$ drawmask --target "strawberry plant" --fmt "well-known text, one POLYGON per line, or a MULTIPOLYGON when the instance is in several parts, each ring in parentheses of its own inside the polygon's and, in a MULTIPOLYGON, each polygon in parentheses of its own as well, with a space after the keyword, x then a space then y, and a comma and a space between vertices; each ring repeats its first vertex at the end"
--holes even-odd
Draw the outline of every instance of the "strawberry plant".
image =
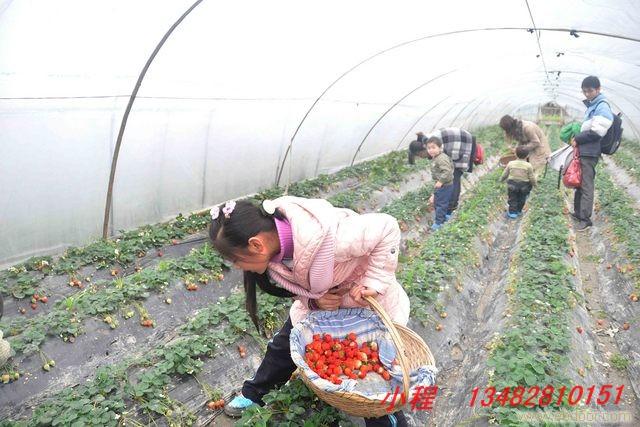
POLYGON ((374 191, 379 190, 388 185, 402 182, 406 176, 410 174, 426 167, 427 159, 418 159, 414 165, 408 164, 405 152, 393 152, 385 156, 372 161, 371 166, 367 172, 366 177, 355 187, 331 196, 328 200, 335 206, 355 209, 358 203, 368 199, 374 191))
POLYGON ((30 354, 37 349, 48 335, 56 335, 67 340, 82 333, 81 323, 88 317, 115 313, 129 303, 147 298, 151 292, 160 292, 166 288, 171 280, 182 278, 185 273, 213 272, 215 274, 221 274, 223 261, 207 244, 193 251, 184 258, 160 263, 156 269, 146 269, 127 277, 109 281, 98 282, 66 299, 55 304, 49 313, 27 319, 15 318, 8 325, 0 324, 3 330, 7 330, 12 347, 18 353, 30 354))
POLYGON ((427 207, 429 198, 433 191, 433 183, 427 183, 418 190, 410 192, 382 208, 380 212, 394 216, 400 223, 402 228, 402 223, 407 224, 426 214, 427 207))
POLYGON ((640 168, 637 161, 638 157, 640 157, 640 143, 624 139, 621 143, 620 147, 612 158, 616 164, 620 166, 640 184, 640 168))
POLYGON ((608 222, 610 231, 613 235, 614 244, 622 257, 618 262, 618 271, 632 279, 637 290, 640 290, 640 271, 632 266, 640 265, 640 215, 634 207, 634 202, 625 191, 615 184, 603 167, 599 167, 596 174, 597 206, 608 222))
POLYGON ((504 154, 508 151, 510 152, 508 145, 504 138, 504 131, 497 125, 492 126, 488 126, 472 132, 476 136, 476 140, 482 145, 485 150, 486 157, 494 156, 496 155, 500 156, 504 154))
MULTIPOLYGON (((244 293, 233 293, 229 298, 222 298, 216 303, 202 310, 178 330, 179 339, 167 344, 161 344, 144 355, 98 369, 94 380, 73 388, 66 388, 35 409, 29 425, 54 425, 78 422, 82 425, 103 426, 119 425, 121 420, 134 415, 139 409, 151 416, 165 416, 178 425, 191 425, 194 419, 187 409, 169 397, 166 390, 173 376, 195 375, 202 369, 203 359, 213 356, 220 346, 232 344, 243 334, 250 333, 253 326, 246 312, 239 308, 244 302, 244 293), (142 367, 140 374, 131 373, 134 367, 142 367), (90 405, 95 411, 85 411, 90 405)), ((280 299, 260 293, 258 297, 261 316, 266 306, 271 310, 282 312, 290 305, 290 299, 280 299)))
MULTIPOLYGON (((564 203, 561 193, 556 188, 556 178, 551 174, 542 180, 528 202, 530 207, 522 232, 523 238, 516 256, 513 258, 508 292, 511 296, 509 302, 511 315, 504 333, 495 342, 488 363, 493 370, 490 379, 491 384, 499 391, 509 387, 513 389, 518 386, 525 387, 548 384, 562 384, 568 382, 564 373, 569 364, 568 353, 570 349, 570 332, 568 326, 572 302, 575 298, 571 281, 571 271, 564 259, 569 250, 567 221, 562 211, 564 203)), ((514 408, 497 404, 491 410, 500 425, 519 425, 514 408)))
POLYGON ((273 425, 296 427, 309 427, 337 425, 338 421, 343 426, 352 425, 348 418, 341 412, 323 402, 298 378, 290 381, 280 388, 270 392, 263 398, 266 407, 252 406, 244 412, 241 419, 237 421, 236 426, 260 426, 265 427, 273 425))
POLYGON ((493 216, 502 209, 505 192, 503 187, 496 182, 502 171, 496 170, 482 177, 474 189, 471 196, 459 207, 456 220, 448 223, 436 233, 432 233, 425 238, 418 245, 410 261, 402 264, 402 269, 398 276, 399 280, 411 298, 412 314, 425 322, 430 318, 429 311, 436 297, 444 287, 457 282, 461 274, 476 262, 478 256, 474 248, 474 239, 485 232, 493 216))

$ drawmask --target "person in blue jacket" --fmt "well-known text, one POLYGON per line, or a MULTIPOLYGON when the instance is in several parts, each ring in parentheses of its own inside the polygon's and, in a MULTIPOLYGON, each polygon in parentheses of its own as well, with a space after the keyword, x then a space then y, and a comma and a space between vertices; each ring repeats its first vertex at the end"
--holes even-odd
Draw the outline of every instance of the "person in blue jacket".
POLYGON ((601 154, 601 140, 613 123, 613 113, 609 104, 601 92, 601 85, 597 76, 587 76, 582 83, 582 91, 587 99, 583 101, 587 108, 580 132, 572 140, 571 144, 578 147, 582 174, 582 186, 575 190, 574 201, 574 211, 572 215, 577 222, 575 227, 578 232, 588 229, 592 224, 591 218, 594 199, 594 191, 595 169, 601 154))

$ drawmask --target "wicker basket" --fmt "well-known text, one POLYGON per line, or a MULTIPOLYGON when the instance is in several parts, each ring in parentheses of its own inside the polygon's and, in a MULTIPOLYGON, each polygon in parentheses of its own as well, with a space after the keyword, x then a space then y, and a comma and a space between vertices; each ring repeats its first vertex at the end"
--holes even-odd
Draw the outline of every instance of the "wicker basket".
POLYGON ((501 157, 500 156, 499 162, 500 166, 505 167, 509 162, 517 159, 517 156, 514 154, 508 154, 510 155, 505 155, 501 157))
MULTIPOLYGON (((383 322, 391 336, 397 350, 397 359, 403 373, 403 390, 409 390, 409 376, 411 371, 423 365, 435 365, 435 360, 428 346, 420 336, 408 328, 394 323, 389 317, 381 305, 373 297, 364 297, 383 322)), ((328 392, 320 389, 308 378, 302 370, 298 368, 298 373, 307 386, 321 399, 330 405, 352 416, 367 417, 379 417, 388 414, 387 407, 381 400, 372 400, 358 394, 349 392, 328 392)), ((407 395, 406 402, 410 401, 407 395)), ((397 406, 398 411, 402 408, 397 406)))

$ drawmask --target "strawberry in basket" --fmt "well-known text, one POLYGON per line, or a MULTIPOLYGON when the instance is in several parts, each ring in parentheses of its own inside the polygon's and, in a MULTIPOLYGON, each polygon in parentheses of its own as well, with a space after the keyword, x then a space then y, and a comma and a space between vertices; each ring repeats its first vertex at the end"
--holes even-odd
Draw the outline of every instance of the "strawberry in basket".
POLYGON ((390 381, 391 377, 389 373, 380 362, 378 352, 378 346, 375 341, 358 343, 357 335, 351 331, 344 339, 335 338, 328 334, 314 334, 312 342, 305 346, 305 360, 311 369, 322 378, 330 381, 335 384, 342 384, 342 375, 354 380, 358 378, 363 379, 371 372, 381 375, 385 381, 390 381))

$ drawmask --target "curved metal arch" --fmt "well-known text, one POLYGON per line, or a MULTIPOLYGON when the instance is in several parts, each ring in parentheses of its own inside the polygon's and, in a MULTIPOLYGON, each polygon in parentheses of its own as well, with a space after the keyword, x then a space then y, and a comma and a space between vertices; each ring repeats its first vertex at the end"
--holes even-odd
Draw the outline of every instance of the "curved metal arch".
POLYGON ((446 96, 448 97, 443 98, 423 113, 413 124, 407 131, 400 140, 398 144, 395 149, 395 150, 399 150, 398 149, 406 137, 425 116, 439 105, 446 100, 450 98, 450 96, 446 96))
MULTIPOLYGON (((559 72, 562 74, 573 74, 585 76, 587 76, 590 74, 586 73, 577 71, 569 70, 551 70, 553 71, 549 71, 549 73, 555 73, 559 72)), ((607 80, 615 83, 621 85, 629 87, 636 90, 640 91, 640 87, 631 84, 607 77, 607 80)))
MULTIPOLYGON (((354 155, 350 164, 351 166, 354 164, 356 157, 367 138, 380 121, 394 108, 403 100, 421 88, 434 81, 438 79, 454 72, 458 71, 460 69, 455 69, 448 72, 442 74, 436 77, 425 83, 424 83, 413 89, 402 97, 387 109, 374 123, 366 134, 363 139, 360 143, 354 155)), ((460 103, 456 103, 445 113, 437 123, 443 119, 453 108, 453 106, 460 105, 460 103)), ((462 111, 467 107, 465 106, 461 111, 462 111)), ((423 118, 426 113, 421 116, 423 118)), ((529 72, 532 73, 539 73, 537 72, 529 72)))
MULTIPOLYGON (((426 115, 430 111, 435 107, 431 107, 427 111, 420 116, 412 125, 404 135, 396 147, 396 151, 400 146, 404 139, 426 115)), ((478 99, 482 100, 485 93, 489 92, 493 92, 495 89, 492 87, 484 91, 479 95, 470 101, 468 105, 470 105, 478 99)), ((452 121, 455 122, 462 112, 466 108, 465 106, 452 121)), ((473 114, 479 107, 481 104, 480 102, 472 111, 469 115, 473 114)), ((532 71, 527 74, 538 74, 540 71, 532 71)), ((439 120, 441 120, 449 113, 448 112, 439 120)), ((461 104, 457 103, 453 106, 461 104)), ((444 99, 451 98, 448 97, 444 99)), ((449 111, 452 109, 451 107, 449 111)))
POLYGON ((354 164, 356 158, 360 150, 367 138, 380 121, 394 108, 401 102, 409 96, 414 93, 420 89, 437 80, 448 75, 454 73, 459 69, 455 69, 439 75, 421 84, 410 91, 404 95, 389 107, 373 124, 363 138, 356 150, 351 161, 350 166, 354 164))
MULTIPOLYGON (((631 100, 614 88, 610 88, 610 91, 626 101, 639 111, 640 109, 636 103, 631 100)), ((557 70, 549 72, 552 73, 559 71, 562 73, 582 75, 589 75, 586 73, 576 72, 570 71, 557 70)), ((558 92, 563 95, 576 100, 582 106, 581 98, 571 95, 565 92, 558 92)), ((624 85, 636 89, 640 89, 632 85, 622 82, 615 80, 607 79, 621 85, 624 85)), ((610 103, 620 110, 621 110, 618 105, 613 102, 610 103)), ((484 121, 486 121, 486 117, 489 117, 496 110, 494 109, 490 114, 485 117, 484 121)), ((635 129, 635 125, 629 122, 634 129, 635 129)))
POLYGON ((284 168, 284 165, 291 151, 291 146, 303 123, 320 100, 335 84, 348 74, 361 65, 381 55, 404 46, 424 40, 458 34, 488 31, 512 31, 523 30, 561 32, 590 34, 599 36, 615 38, 637 42, 640 42, 640 39, 609 33, 598 32, 586 30, 565 28, 540 28, 518 27, 486 27, 482 28, 466 29, 429 35, 403 42, 377 52, 354 65, 342 74, 324 89, 322 93, 316 98, 304 115, 293 134, 283 157, 282 161, 276 170, 276 177, 275 186, 279 185, 284 168))
MULTIPOLYGON (((582 99, 572 94, 563 91, 559 91, 558 93, 568 98, 576 101, 577 103, 582 104, 582 99)), ((640 133, 634 124, 629 120, 629 125, 631 126, 633 131, 636 136, 640 136, 640 133)), ((632 106, 640 111, 640 108, 625 97, 624 97, 619 94, 616 95, 623 98, 631 104, 632 106)), ((624 114, 624 110, 616 103, 612 101, 610 101, 613 106, 624 114)), ((528 100, 518 105, 515 111, 531 101, 528 100)), ((489 115, 485 116, 485 122, 489 116, 495 112, 495 108, 489 115)), ((612 90, 615 94, 617 91, 612 90)))
MULTIPOLYGON (((433 107, 431 107, 417 119, 407 131, 397 145, 396 150, 398 149, 406 137, 429 112, 433 110, 436 106, 443 101, 441 101, 433 107)), ((491 88, 486 91, 484 91, 478 96, 471 100, 467 106, 472 104, 474 102, 479 99, 481 102, 485 93, 489 91, 493 91, 495 89, 491 88)), ((472 114, 482 105, 480 101, 477 106, 468 114, 470 115, 472 114)), ((454 119, 452 123, 458 118, 461 113, 466 108, 465 106, 458 114, 454 119)), ((448 110, 442 118, 448 114, 448 110)), ((444 98, 449 100, 450 97, 444 98)), ((457 103, 453 106, 461 104, 457 103)), ((449 111, 452 109, 451 107, 449 111)))
POLYGON ((182 21, 204 0, 197 0, 179 17, 163 36, 151 54, 140 73, 130 97, 122 119, 114 150, 111 167, 106 199, 104 216, 102 237, 105 239, 108 237, 110 212, 112 203, 113 188, 117 163, 124 133, 129 115, 143 80, 151 64, 162 47, 168 38, 182 21))

